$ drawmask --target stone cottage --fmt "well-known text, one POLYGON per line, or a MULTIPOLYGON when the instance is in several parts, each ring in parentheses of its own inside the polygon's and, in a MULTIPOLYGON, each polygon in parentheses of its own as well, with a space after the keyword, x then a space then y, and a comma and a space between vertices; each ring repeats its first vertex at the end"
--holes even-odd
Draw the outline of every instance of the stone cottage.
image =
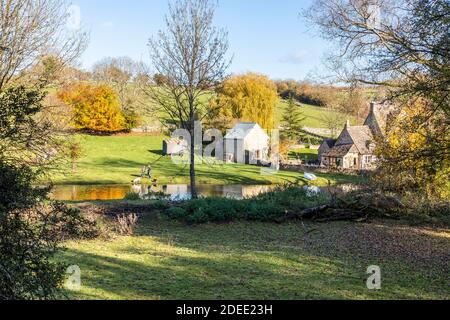
POLYGON ((377 158, 375 154, 376 140, 383 137, 387 131, 387 124, 392 113, 392 106, 384 104, 371 103, 370 112, 363 126, 351 126, 348 120, 344 129, 337 140, 331 139, 325 139, 319 149, 319 160, 322 166, 345 169, 356 170, 372 170, 376 168, 377 158))
POLYGON ((225 161, 246 164, 256 164, 260 161, 266 161, 268 158, 269 144, 270 140, 265 130, 260 127, 257 123, 239 122, 233 129, 229 130, 224 139, 224 151, 225 161))

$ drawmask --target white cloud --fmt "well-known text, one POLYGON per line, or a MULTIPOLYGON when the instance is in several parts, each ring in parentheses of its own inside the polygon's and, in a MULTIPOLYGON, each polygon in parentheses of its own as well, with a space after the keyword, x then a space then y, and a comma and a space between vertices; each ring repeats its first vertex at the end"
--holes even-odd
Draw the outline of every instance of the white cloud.
POLYGON ((307 52, 303 50, 294 53, 290 53, 280 58, 279 61, 280 63, 293 64, 300 64, 304 62, 307 55, 307 52))

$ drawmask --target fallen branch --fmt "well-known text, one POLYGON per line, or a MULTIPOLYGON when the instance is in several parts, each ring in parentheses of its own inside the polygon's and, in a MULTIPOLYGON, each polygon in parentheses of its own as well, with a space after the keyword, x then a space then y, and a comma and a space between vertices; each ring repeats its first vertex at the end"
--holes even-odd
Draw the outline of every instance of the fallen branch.
POLYGON ((287 211, 285 216, 276 222, 291 220, 312 220, 317 222, 340 221, 350 221, 363 222, 368 220, 373 217, 381 217, 392 218, 398 210, 405 207, 401 201, 394 197, 377 193, 365 192, 347 194, 345 197, 335 197, 331 203, 311 208, 305 209, 299 212, 287 211))
POLYGON ((330 205, 326 204, 328 205, 323 205, 318 207, 310 208, 303 210, 302 211, 297 213, 293 212, 286 212, 286 217, 285 215, 284 220, 303 219, 310 219, 316 215, 316 214, 321 213, 330 208, 330 205))

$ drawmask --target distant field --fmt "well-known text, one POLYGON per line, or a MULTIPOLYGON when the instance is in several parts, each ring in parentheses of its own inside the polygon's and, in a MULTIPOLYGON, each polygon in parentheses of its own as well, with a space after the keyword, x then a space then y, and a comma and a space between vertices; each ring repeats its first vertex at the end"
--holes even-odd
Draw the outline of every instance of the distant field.
MULTIPOLYGON (((323 118, 332 115, 340 115, 343 118, 340 121, 343 128, 347 119, 346 115, 341 115, 340 113, 330 109, 304 104, 299 104, 299 108, 300 108, 303 115, 306 118, 303 123, 303 127, 316 128, 327 128, 327 125, 323 118)), ((287 101, 280 99, 277 106, 276 111, 276 118, 279 124, 281 120, 287 106, 287 101)), ((160 123, 152 114, 147 112, 143 112, 142 115, 145 125, 156 125, 160 123)), ((161 114, 158 116, 163 117, 163 115, 161 114)), ((351 121, 356 122, 352 118, 351 121)))
MULTIPOLYGON (((339 114, 340 113, 330 109, 304 104, 299 104, 299 107, 304 117, 306 117, 303 123, 303 127, 318 128, 327 128, 327 125, 323 118, 327 116, 335 114, 339 114)), ((280 100, 278 104, 277 111, 277 118, 280 123, 288 103, 284 100, 280 100)), ((343 128, 347 119, 345 115, 341 115, 342 118, 340 122, 343 128)), ((355 119, 350 119, 353 121, 355 119)))

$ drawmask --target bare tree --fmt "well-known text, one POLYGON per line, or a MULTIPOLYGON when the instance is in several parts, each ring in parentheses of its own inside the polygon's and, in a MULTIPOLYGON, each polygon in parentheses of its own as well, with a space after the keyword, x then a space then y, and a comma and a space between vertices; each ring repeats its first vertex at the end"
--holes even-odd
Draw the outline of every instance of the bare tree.
POLYGON ((327 129, 329 129, 331 134, 333 138, 337 137, 339 135, 340 129, 341 131, 346 120, 344 115, 341 113, 333 111, 331 113, 331 111, 327 113, 326 113, 320 117, 320 120, 325 124, 327 129))
POLYGON ((85 48, 88 38, 88 34, 80 29, 74 30, 67 29, 68 13, 68 6, 65 0, 0 0, 0 49, 0 91, 13 79, 20 77, 23 72, 36 64, 45 56, 55 56, 62 62, 61 67, 75 60, 85 48))
MULTIPOLYGON (((403 142, 400 152, 393 152, 396 148, 386 138, 378 143, 383 146, 380 164, 391 174, 383 176, 390 179, 402 181, 402 176, 409 175, 418 187, 427 176, 426 186, 431 180, 431 185, 437 185, 436 181, 449 181, 450 149, 450 124, 449 120, 450 103, 450 2, 446 0, 315 0, 311 8, 305 14, 308 19, 320 29, 322 37, 336 44, 338 48, 330 57, 334 70, 338 71, 338 80, 366 84, 385 89, 387 100, 395 104, 400 114, 400 119, 405 118, 405 112, 416 113, 411 121, 396 121, 398 140, 403 142), (410 139, 418 134, 421 139, 410 139), (394 173, 398 175, 397 179, 391 178, 394 173), (420 144, 411 141, 425 141, 420 144)), ((390 130, 395 132, 395 127, 390 130)))
MULTIPOLYGON (((173 124, 189 131, 193 138, 195 122, 204 118, 209 111, 211 93, 224 77, 229 64, 226 58, 228 49, 227 32, 212 25, 216 7, 216 3, 206 0, 176 0, 169 5, 169 13, 166 17, 166 30, 159 32, 157 37, 151 39, 149 43, 151 58, 155 72, 165 77, 166 81, 157 86, 153 83, 148 90, 149 94, 156 103, 156 108, 163 112, 172 120, 173 124)), ((197 198, 195 171, 195 141, 191 138, 190 155, 190 176, 192 197, 197 198)))
POLYGON ((338 109, 345 114, 351 115, 357 118, 358 120, 362 120, 366 115, 367 110, 369 105, 369 99, 368 101, 369 96, 367 88, 360 88, 356 85, 352 85, 347 92, 343 93, 343 96, 339 104, 338 109))
POLYGON ((129 57, 107 57, 96 63, 93 67, 93 78, 98 81, 107 83, 117 90, 122 107, 122 109, 127 109, 130 102, 134 98, 130 95, 136 95, 136 90, 139 86, 132 87, 129 85, 139 81, 139 77, 147 68, 144 63, 135 61, 129 57))
POLYGON ((303 14, 320 29, 322 37, 336 44, 340 50, 335 50, 336 54, 330 54, 333 70, 338 71, 338 80, 380 86, 390 89, 390 98, 408 95, 428 98, 435 102, 436 107, 448 115, 449 109, 450 97, 450 35, 448 31, 450 26, 450 3, 446 0, 314 0, 312 7, 303 14))

